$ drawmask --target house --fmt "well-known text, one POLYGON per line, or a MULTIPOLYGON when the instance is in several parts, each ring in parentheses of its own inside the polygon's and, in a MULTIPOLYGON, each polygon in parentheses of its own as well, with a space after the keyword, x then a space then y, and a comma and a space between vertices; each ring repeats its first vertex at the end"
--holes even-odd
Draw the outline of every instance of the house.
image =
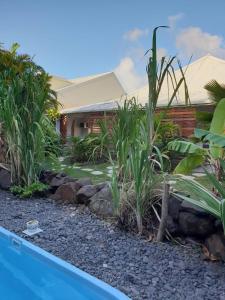
MULTIPOLYGON (((135 97, 139 103, 145 106, 148 100, 148 85, 145 86, 127 95, 124 90, 119 81, 113 72, 72 80, 67 80, 59 78, 53 78, 54 82, 53 86, 60 87, 55 89, 58 94, 59 100, 63 105, 61 112, 60 131, 63 136, 77 135, 82 136, 91 132, 99 132, 99 127, 97 121, 103 118, 112 118, 113 114, 119 103, 122 103, 126 97, 128 98, 135 97)), ((185 91, 184 86, 181 86, 178 94, 167 114, 167 118, 180 126, 182 136, 188 136, 192 134, 196 124, 196 111, 208 111, 214 108, 208 97, 207 92, 204 88, 205 84, 214 79, 221 83, 225 83, 225 60, 210 55, 206 55, 183 68, 187 85, 189 90, 190 106, 185 106, 185 91)), ((165 83, 160 94, 158 102, 158 111, 164 110, 168 103, 168 88, 171 94, 172 88, 165 83)), ((178 80, 181 75, 180 70, 175 71, 178 80)))
POLYGON ((62 104, 60 121, 57 125, 61 132, 62 136, 84 136, 88 133, 95 131, 96 117, 99 118, 103 117, 105 112, 112 111, 115 105, 115 99, 119 99, 126 94, 124 89, 113 71, 101 74, 69 80, 59 77, 53 76, 51 80, 51 87, 57 92, 58 100, 62 104), (111 107, 111 102, 114 105, 111 107), (96 107, 98 108, 96 112, 96 107))

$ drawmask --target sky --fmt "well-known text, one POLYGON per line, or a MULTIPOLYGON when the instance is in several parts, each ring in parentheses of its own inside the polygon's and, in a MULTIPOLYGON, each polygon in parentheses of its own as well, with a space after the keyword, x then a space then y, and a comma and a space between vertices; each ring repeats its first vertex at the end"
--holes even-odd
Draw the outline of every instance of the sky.
POLYGON ((224 24, 225 0, 159 0, 155 1, 149 0, 0 0, 0 41, 6 49, 14 42, 18 42, 20 46, 19 52, 28 54, 50 74, 60 76, 68 79, 111 71, 115 71, 127 91, 131 91, 143 86, 146 82, 145 68, 147 60, 145 53, 151 46, 151 36, 153 28, 160 25, 169 25, 170 29, 161 29, 158 34, 158 56, 169 55, 177 55, 184 65, 188 62, 190 57, 194 60, 209 53, 225 59, 225 28, 224 24))

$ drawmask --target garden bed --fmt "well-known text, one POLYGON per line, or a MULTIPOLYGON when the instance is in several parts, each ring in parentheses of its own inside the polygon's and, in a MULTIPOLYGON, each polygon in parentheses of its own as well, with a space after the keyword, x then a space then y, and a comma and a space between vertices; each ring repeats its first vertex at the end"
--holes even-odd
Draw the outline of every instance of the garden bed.
POLYGON ((87 207, 61 204, 49 199, 36 199, 22 200, 7 192, 0 191, 0 225, 14 232, 50 252, 73 264, 85 271, 105 281, 124 292, 133 299, 225 299, 225 271, 224 264, 216 262, 207 262, 200 259, 201 252, 198 247, 188 245, 185 247, 169 243, 161 244, 151 243, 141 238, 119 230, 114 225, 101 220, 91 213, 87 207), (38 219, 43 232, 31 238, 26 238, 22 232, 25 228, 27 220, 38 219))

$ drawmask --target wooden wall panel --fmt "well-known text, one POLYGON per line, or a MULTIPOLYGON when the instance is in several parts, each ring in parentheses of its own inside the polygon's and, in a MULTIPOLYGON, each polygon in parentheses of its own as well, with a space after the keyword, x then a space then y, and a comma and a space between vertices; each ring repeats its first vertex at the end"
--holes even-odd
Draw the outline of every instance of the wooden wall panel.
MULTIPOLYGON (((182 137, 187 137, 193 134, 194 130, 196 126, 196 108, 192 107, 174 107, 170 109, 169 109, 164 120, 167 121, 172 121, 173 123, 178 125, 180 129, 180 133, 182 137)), ((163 112, 163 109, 159 109, 156 111, 160 112, 158 113, 163 112)))
MULTIPOLYGON (((181 136, 186 137, 192 135, 196 126, 196 108, 194 107, 174 107, 170 109, 169 109, 165 118, 164 121, 171 121, 178 125, 180 129, 181 136)), ((100 132, 100 128, 98 124, 98 120, 101 120, 106 119, 110 120, 115 116, 115 112, 106 112, 108 113, 100 112, 92 112, 88 113, 82 114, 84 117, 84 121, 88 123, 89 124, 90 132, 94 133, 98 133, 100 132)), ((67 122, 63 118, 62 122, 60 122, 62 130, 61 132, 63 137, 65 134, 65 125, 63 125, 67 122)), ((157 109, 157 113, 163 112, 163 109, 157 109)))

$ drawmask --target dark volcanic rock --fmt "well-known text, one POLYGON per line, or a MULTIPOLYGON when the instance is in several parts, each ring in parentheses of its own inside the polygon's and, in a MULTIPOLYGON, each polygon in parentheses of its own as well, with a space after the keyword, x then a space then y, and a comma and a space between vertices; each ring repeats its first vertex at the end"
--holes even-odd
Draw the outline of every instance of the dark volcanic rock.
POLYGON ((89 209, 96 214, 99 215, 107 217, 109 217, 113 216, 113 205, 112 194, 110 188, 107 186, 106 186, 98 192, 90 199, 91 201, 89 205, 89 209))
POLYGON ((182 201, 177 199, 175 196, 171 195, 170 196, 168 202, 168 213, 174 220, 178 220, 179 216, 180 209, 181 207, 182 201))
POLYGON ((217 233, 213 234, 206 239, 205 244, 210 254, 211 254, 218 259, 223 259, 221 260, 225 261, 225 237, 223 233, 221 232, 222 233, 217 233))
POLYGON ((76 182, 70 182, 60 185, 53 196, 52 194, 50 198, 56 200, 60 200, 65 202, 74 203, 76 202, 76 197, 77 191, 79 187, 76 182))
POLYGON ((174 220, 169 214, 167 217, 167 230, 171 233, 169 234, 176 235, 179 233, 179 227, 176 221, 174 221, 174 220))
POLYGON ((97 193, 97 188, 95 186, 91 185, 86 185, 84 186, 78 190, 76 197, 76 202, 80 204, 86 204, 86 205, 90 202, 90 198, 93 196, 97 193))
POLYGON ((96 184, 95 186, 97 189, 97 191, 99 191, 105 187, 107 187, 109 184, 107 182, 103 182, 103 183, 96 184))
POLYGON ((39 179, 42 183, 50 185, 51 182, 53 178, 57 176, 58 173, 54 172, 50 170, 44 170, 46 171, 42 171, 39 179))
POLYGON ((78 180, 77 179, 77 184, 79 184, 80 188, 86 185, 92 185, 92 183, 91 179, 87 177, 88 178, 82 178, 78 180))
POLYGON ((57 188, 62 185, 69 182, 73 182, 77 181, 77 180, 71 177, 70 177, 63 173, 60 173, 58 174, 54 177, 52 179, 50 183, 50 187, 55 188, 57 188))
POLYGON ((209 234, 213 233, 215 229, 214 224, 214 220, 208 216, 204 217, 202 216, 198 216, 192 213, 188 212, 180 212, 179 217, 179 229, 182 234, 190 236, 202 237, 203 238, 207 237, 209 234))
POLYGON ((197 206, 193 204, 188 202, 189 201, 183 201, 181 204, 180 211, 189 212, 197 216, 205 216, 207 217, 208 215, 210 219, 211 215, 209 214, 204 210, 197 206))
POLYGON ((7 190, 9 189, 12 183, 11 180, 11 176, 10 171, 7 170, 2 168, 1 170, 0 168, 0 188, 7 190))

